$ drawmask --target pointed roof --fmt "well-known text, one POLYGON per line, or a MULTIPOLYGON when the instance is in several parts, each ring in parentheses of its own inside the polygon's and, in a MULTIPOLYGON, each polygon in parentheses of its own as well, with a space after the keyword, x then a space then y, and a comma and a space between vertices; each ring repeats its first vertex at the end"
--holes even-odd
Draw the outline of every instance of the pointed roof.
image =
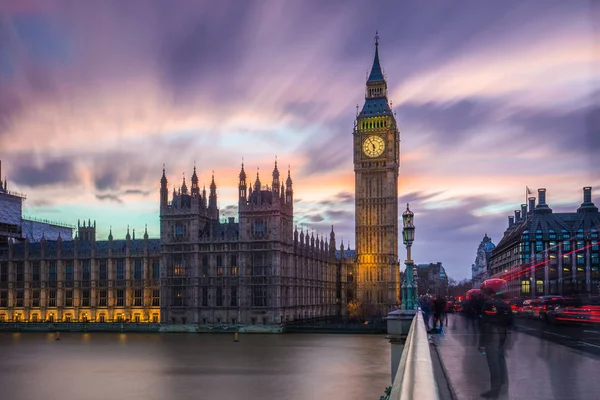
POLYGON ((165 167, 165 165, 163 162, 163 169, 161 179, 161 185, 166 188, 167 182, 165 167))
POLYGON ((272 175, 274 179, 276 177, 279 178, 279 173, 277 163, 277 158, 275 158, 275 160, 274 169, 272 175))
POLYGON ((286 182, 286 183, 289 187, 292 183, 291 174, 290 170, 291 168, 292 167, 288 166, 288 174, 286 182))
POLYGON ((384 78, 380 63, 378 52, 379 38, 378 34, 376 32, 375 41, 375 54, 373 63, 371 71, 368 78, 367 83, 371 83, 384 81, 384 78))
POLYGON ((214 192, 216 190, 216 186, 214 178, 214 172, 213 170, 211 185, 210 183, 210 188, 211 192, 214 192))
POLYGON ((192 184, 198 185, 198 177, 196 171, 195 160, 194 163, 192 178, 192 184))

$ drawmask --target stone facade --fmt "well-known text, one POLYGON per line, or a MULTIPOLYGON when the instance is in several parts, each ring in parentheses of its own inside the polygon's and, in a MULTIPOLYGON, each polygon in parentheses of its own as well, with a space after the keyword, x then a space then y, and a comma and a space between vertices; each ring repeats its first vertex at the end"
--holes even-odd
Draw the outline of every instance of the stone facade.
POLYGON ((472 280, 473 288, 479 288, 481 283, 488 278, 490 273, 489 268, 489 263, 492 251, 495 247, 491 239, 485 233, 484 237, 480 243, 477 250, 475 262, 472 266, 472 280))
POLYGON ((221 222, 217 201, 216 185, 213 176, 209 193, 199 188, 196 170, 192 174, 190 191, 184 181, 168 200, 167 178, 163 169, 160 193, 160 212, 162 255, 161 264, 161 323, 177 325, 189 324, 206 325, 276 325, 296 321, 345 315, 348 301, 348 280, 352 266, 342 257, 336 257, 336 245, 333 227, 329 239, 295 229, 293 219, 293 187, 289 170, 285 184, 281 181, 276 161, 270 185, 263 185, 258 174, 253 185, 249 185, 243 164, 239 177, 238 194, 238 222, 233 217, 221 222))
POLYGON ((0 321, 27 322, 159 322, 160 266, 160 242, 156 239, 149 239, 146 233, 141 240, 132 239, 128 232, 126 240, 113 240, 111 233, 108 241, 95 241, 95 226, 80 226, 76 238, 71 241, 64 241, 59 237, 56 241, 43 239, 37 243, 30 243, 28 239, 19 243, 9 243, 7 247, 0 249, 0 321))
POLYGON ((554 213, 546 203, 546 189, 538 189, 538 205, 535 197, 529 197, 529 205, 524 204, 509 219, 509 225, 501 240, 493 251, 490 260, 491 276, 507 279, 510 296, 532 298, 545 295, 599 295, 600 273, 600 253, 598 241, 600 226, 600 213, 592 201, 592 187, 584 187, 583 192, 583 202, 576 212, 566 213, 554 213))
POLYGON ((378 51, 378 38, 376 38, 375 56, 371 72, 366 83, 365 102, 361 111, 357 116, 353 133, 354 152, 355 188, 356 273, 356 279, 358 300, 369 316, 384 316, 398 307, 400 290, 399 279, 398 244, 398 185, 399 163, 399 133, 395 118, 387 98, 387 84, 380 65, 378 51))

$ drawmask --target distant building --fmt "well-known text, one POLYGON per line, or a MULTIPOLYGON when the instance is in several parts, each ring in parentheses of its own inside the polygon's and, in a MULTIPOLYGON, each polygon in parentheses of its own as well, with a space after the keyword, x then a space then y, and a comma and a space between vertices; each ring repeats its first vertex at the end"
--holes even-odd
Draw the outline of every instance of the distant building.
POLYGON ((422 264, 417 264, 418 280, 417 278, 418 292, 419 296, 425 295, 438 296, 446 296, 448 288, 448 277, 445 270, 440 261, 436 263, 422 264))
POLYGON ((495 247, 491 239, 485 233, 484 237, 478 247, 475 262, 472 266, 472 280, 473 288, 479 288, 481 282, 482 282, 489 277, 489 262, 491 255, 492 251, 495 247))
MULTIPOLYGON (((23 202, 27 197, 23 194, 8 190, 7 180, 5 179, 4 183, 0 182, 0 246, 6 245, 10 239, 14 242, 21 241, 27 238, 31 242, 39 242, 43 237, 48 240, 57 240, 59 236, 66 241, 72 240, 74 227, 66 224, 30 218, 23 218, 22 209, 23 202)), ((1 160, 0 162, 0 175, 1 173, 1 160)))
POLYGON ((554 213, 546 203, 546 189, 538 189, 538 205, 535 197, 529 197, 529 205, 521 204, 521 210, 515 210, 515 215, 509 217, 508 227, 499 243, 493 251, 490 260, 491 276, 508 279, 510 296, 532 298, 544 295, 564 295, 599 294, 598 287, 600 282, 598 232, 600 228, 600 213, 592 201, 592 187, 583 187, 583 202, 576 212, 566 213, 554 213))

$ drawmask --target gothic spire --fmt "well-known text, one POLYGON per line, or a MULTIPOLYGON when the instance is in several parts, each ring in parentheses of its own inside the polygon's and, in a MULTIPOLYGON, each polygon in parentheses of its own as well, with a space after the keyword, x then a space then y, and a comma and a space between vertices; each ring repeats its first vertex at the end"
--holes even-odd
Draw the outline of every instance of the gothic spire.
POLYGON ((212 179, 210 186, 211 193, 215 191, 216 191, 216 186, 214 176, 214 172, 213 170, 212 179))
POLYGON ((240 181, 245 181, 246 177, 246 174, 244 168, 244 163, 242 162, 241 166, 241 170, 239 175, 240 181))
POLYGON ((196 171, 196 167, 195 162, 194 160, 194 164, 192 178, 191 177, 192 185, 192 189, 198 188, 198 177, 196 171))
POLYGON ((257 167, 257 172, 255 184, 255 191, 260 191, 261 189, 261 183, 259 177, 259 170, 257 167))
POLYGON ((384 78, 380 63, 378 52, 379 38, 378 34, 376 31, 375 42, 375 54, 373 63, 371 71, 368 78, 367 83, 377 82, 384 81, 384 78))
POLYGON ((183 173, 183 182, 181 188, 182 195, 183 194, 187 194, 187 186, 185 180, 185 173, 183 173))
POLYGON ((163 167, 161 179, 161 188, 162 188, 166 189, 167 185, 167 181, 165 168, 165 164, 163 162, 163 167))
POLYGON ((290 170, 290 168, 292 167, 288 166, 288 174, 286 182, 287 186, 291 186, 292 182, 290 170))

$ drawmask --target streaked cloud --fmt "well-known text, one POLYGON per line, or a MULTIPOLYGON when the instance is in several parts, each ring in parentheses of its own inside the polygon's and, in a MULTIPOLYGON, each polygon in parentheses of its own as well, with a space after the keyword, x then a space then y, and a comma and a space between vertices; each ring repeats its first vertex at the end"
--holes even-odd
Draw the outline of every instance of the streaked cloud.
POLYGON ((170 190, 191 174, 195 161, 201 184, 209 184, 214 170, 221 210, 227 217, 237 214, 237 177, 242 159, 251 178, 259 168, 261 181, 268 182, 276 155, 282 171, 291 167, 299 228, 327 236, 333 223, 345 243, 354 243, 354 173, 352 163, 352 133, 356 104, 363 102, 365 74, 372 62, 374 30, 380 30, 381 56, 402 135, 399 204, 412 203, 419 229, 413 253, 419 262, 443 261, 452 276, 467 276, 480 240, 487 231, 497 242, 504 228, 506 216, 522 202, 524 186, 548 188, 548 200, 566 207, 579 203, 581 186, 600 186, 600 167, 597 161, 600 133, 599 101, 600 89, 599 10, 594 1, 507 1, 497 2, 463 1, 458 6, 444 1, 392 1, 348 3, 308 1, 215 2, 182 0, 174 7, 168 1, 110 1, 91 3, 29 0, 0 5, 0 150, 9 185, 28 194, 26 213, 73 223, 78 218, 97 218, 101 235, 124 232, 128 223, 141 229, 148 222, 150 234, 158 235, 158 182, 165 162, 170 190))

